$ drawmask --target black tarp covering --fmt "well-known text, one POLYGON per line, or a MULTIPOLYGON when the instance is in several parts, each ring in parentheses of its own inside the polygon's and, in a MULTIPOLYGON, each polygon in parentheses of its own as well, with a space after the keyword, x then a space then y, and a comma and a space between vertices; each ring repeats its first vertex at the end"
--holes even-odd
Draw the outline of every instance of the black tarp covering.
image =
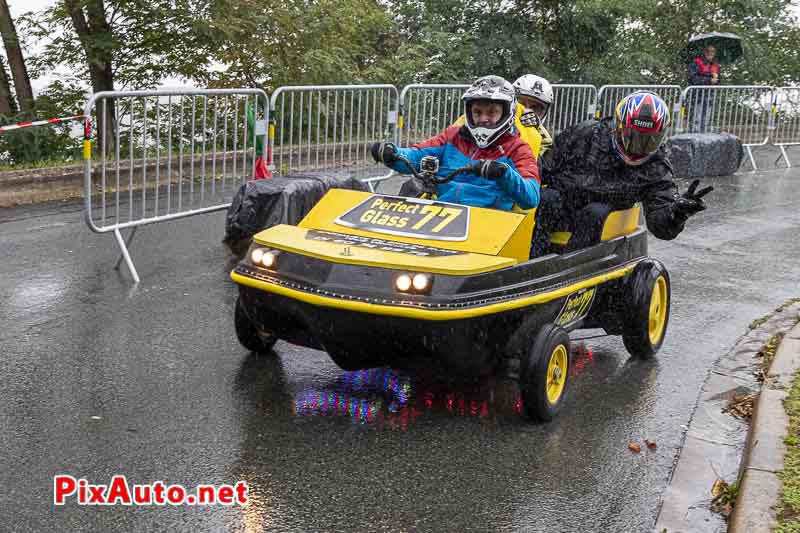
POLYGON ((335 188, 368 191, 368 186, 356 178, 319 175, 292 175, 288 177, 250 181, 241 186, 234 197, 226 215, 224 242, 237 254, 243 253, 249 245, 253 236, 260 231, 281 223, 297 225, 330 188, 335 188))
POLYGON ((683 178, 699 178, 732 175, 737 171, 744 156, 744 151, 740 140, 734 135, 726 133, 716 134, 707 134, 691 133, 675 135, 669 138, 667 142, 667 154, 672 165, 675 176, 683 178))

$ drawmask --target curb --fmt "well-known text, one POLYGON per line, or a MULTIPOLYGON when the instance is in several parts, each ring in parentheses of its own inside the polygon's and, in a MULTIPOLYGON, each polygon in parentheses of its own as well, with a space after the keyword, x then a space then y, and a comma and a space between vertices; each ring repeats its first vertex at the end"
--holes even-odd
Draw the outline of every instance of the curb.
POLYGON ((784 400, 791 385, 795 374, 800 367, 800 324, 797 324, 783 337, 757 400, 751 422, 747 445, 743 459, 739 494, 730 520, 729 533, 770 533, 778 525, 773 507, 780 497, 781 482, 777 474, 783 467, 785 448, 784 439, 787 434, 788 418, 784 410, 784 400))

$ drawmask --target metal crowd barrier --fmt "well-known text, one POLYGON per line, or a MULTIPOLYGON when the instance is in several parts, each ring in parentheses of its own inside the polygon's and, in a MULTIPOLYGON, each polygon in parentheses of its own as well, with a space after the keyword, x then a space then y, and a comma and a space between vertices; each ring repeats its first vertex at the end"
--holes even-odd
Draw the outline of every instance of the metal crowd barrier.
POLYGON ((398 93, 394 85, 378 85, 328 86, 294 86, 280 87, 271 95, 269 132, 270 150, 269 166, 275 176, 284 176, 293 172, 310 171, 323 171, 342 174, 358 173, 359 177, 370 172, 380 174, 364 180, 374 189, 374 183, 392 174, 384 168, 375 166, 368 152, 372 143, 382 140, 394 140, 397 117, 398 93))
POLYGON ((399 116, 397 128, 397 142, 399 146, 407 147, 417 142, 433 136, 455 122, 463 113, 461 98, 464 92, 471 85, 467 84, 412 84, 404 87, 400 93, 399 116))
MULTIPOLYGON (((399 91, 393 85, 297 86, 278 88, 270 99, 259 89, 104 92, 93 94, 85 106, 84 174, 85 220, 92 232, 113 233, 122 253, 116 269, 124 259, 136 283, 140 280, 127 249, 140 226, 229 208, 231 196, 240 185, 255 174, 258 157, 265 156, 270 169, 278 176, 300 171, 322 171, 359 176, 375 191, 376 184, 394 174, 371 161, 369 149, 373 141, 392 140, 404 147, 436 134, 462 115, 461 97, 468 84, 412 84, 399 91), (127 243, 120 230, 131 228, 127 243)), ((554 84, 554 101, 546 125, 553 135, 588 118, 609 115, 620 98, 637 89, 656 91, 674 110, 672 132, 729 132, 741 139, 753 168, 757 169, 751 147, 772 144, 779 147, 787 166, 791 166, 785 147, 800 145, 800 87, 734 86, 690 86, 682 90, 676 85, 609 85, 605 86, 554 84)))
POLYGON ((774 124, 775 110, 775 88, 766 86, 689 86, 681 93, 681 113, 683 130, 689 133, 730 133, 736 135, 741 141, 747 153, 754 170, 758 168, 752 153, 752 147, 765 145, 769 143, 774 124))
POLYGON ((771 141, 773 145, 779 147, 782 156, 788 167, 792 166, 786 150, 786 146, 795 146, 800 145, 800 87, 781 87, 777 89, 776 98, 776 107, 777 117, 775 128, 772 133, 771 141))
POLYGON ((565 129, 591 118, 597 95, 597 90, 593 85, 573 84, 553 84, 554 100, 545 122, 545 126, 553 137, 565 129))
POLYGON ((620 100, 629 94, 639 90, 643 90, 652 92, 658 95, 668 105, 672 115, 672 119, 670 127, 668 131, 668 135, 672 135, 676 130, 677 124, 679 122, 680 108, 681 87, 677 85, 643 85, 630 84, 626 85, 604 85, 598 90, 597 105, 595 111, 595 118, 599 119, 603 117, 614 115, 616 106, 620 100))
POLYGON ((136 230, 140 226, 226 209, 236 188, 254 175, 257 155, 256 146, 259 140, 262 152, 266 144, 266 125, 269 104, 266 94, 261 89, 221 89, 209 90, 102 92, 93 94, 85 105, 84 174, 85 220, 91 230, 100 233, 113 232, 122 254, 115 268, 124 260, 135 282, 140 280, 128 250, 136 230), (132 229, 126 243, 121 231, 126 228, 132 229))
MULTIPOLYGON (((463 113, 461 97, 470 84, 413 84, 404 87, 400 94, 400 101, 397 143, 401 146, 407 146, 434 135, 456 121, 463 113)), ((596 88, 591 85, 554 85, 554 101, 545 124, 553 136, 564 129, 588 118, 596 96, 596 88)))

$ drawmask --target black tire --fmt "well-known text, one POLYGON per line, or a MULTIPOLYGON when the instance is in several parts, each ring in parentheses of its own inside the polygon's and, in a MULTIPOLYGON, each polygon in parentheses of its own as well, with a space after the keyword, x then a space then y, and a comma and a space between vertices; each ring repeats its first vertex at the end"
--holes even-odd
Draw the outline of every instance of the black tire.
POLYGON ((526 414, 535 421, 547 422, 553 419, 560 410, 568 391, 568 385, 570 358, 570 343, 568 333, 563 329, 552 324, 547 324, 540 329, 526 358, 523 358, 520 374, 520 389, 526 414))
POLYGON ((234 320, 237 337, 241 345, 252 352, 259 354, 266 354, 271 353, 272 348, 278 339, 275 335, 269 332, 260 330, 257 327, 249 318, 243 309, 241 299, 237 298, 235 309, 235 315, 234 320))
POLYGON ((638 263, 627 281, 625 289, 625 301, 627 305, 621 317, 623 328, 622 338, 627 351, 634 357, 640 359, 648 359, 654 356, 662 345, 666 335, 670 311, 671 286, 669 274, 663 264, 656 260, 650 259, 638 263))

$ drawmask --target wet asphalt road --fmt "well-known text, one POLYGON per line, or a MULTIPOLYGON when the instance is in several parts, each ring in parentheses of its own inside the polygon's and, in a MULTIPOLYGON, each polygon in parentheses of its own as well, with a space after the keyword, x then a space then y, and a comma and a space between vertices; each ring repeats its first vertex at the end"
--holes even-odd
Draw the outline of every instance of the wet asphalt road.
MULTIPOLYGON (((708 211, 695 217, 676 242, 651 241, 651 254, 664 262, 672 273, 673 304, 667 340, 657 361, 630 361, 618 337, 575 341, 571 399, 555 422, 539 427, 522 418, 516 385, 506 382, 448 385, 382 369, 360 373, 343 373, 322 353, 279 343, 274 358, 249 355, 236 341, 232 320, 236 289, 228 277, 230 258, 222 243, 223 213, 140 229, 131 251, 143 282, 133 289, 127 275, 110 269, 118 255, 112 236, 91 234, 80 218, 79 205, 65 204, 0 210, 0 434, 1 530, 16 531, 648 531, 654 524, 660 500, 702 384, 712 363, 733 345, 751 321, 800 293, 800 170, 741 175, 715 180, 708 211), (245 479, 251 486, 249 507, 83 507, 70 498, 64 507, 53 507, 53 474, 66 473, 104 484, 115 474, 125 474, 130 483, 232 483, 245 479), (655 440, 658 449, 632 455, 628 441, 655 440)), ((598 332, 576 332, 574 338, 598 332)))

